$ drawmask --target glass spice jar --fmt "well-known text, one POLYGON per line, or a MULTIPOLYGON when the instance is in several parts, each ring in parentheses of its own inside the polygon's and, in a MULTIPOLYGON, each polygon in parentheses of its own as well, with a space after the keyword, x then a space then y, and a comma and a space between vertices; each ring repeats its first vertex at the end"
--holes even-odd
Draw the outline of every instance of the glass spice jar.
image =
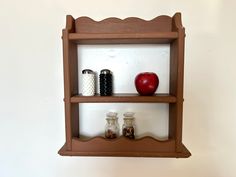
POLYGON ((122 127, 122 134, 123 136, 128 138, 131 139, 135 139, 135 132, 134 117, 134 113, 132 112, 127 112, 123 114, 124 116, 124 123, 122 127))
POLYGON ((118 137, 119 135, 119 130, 120 132, 118 121, 117 113, 113 112, 109 112, 108 114, 107 112, 107 119, 106 117, 107 122, 105 128, 105 137, 109 139, 113 139, 118 137))

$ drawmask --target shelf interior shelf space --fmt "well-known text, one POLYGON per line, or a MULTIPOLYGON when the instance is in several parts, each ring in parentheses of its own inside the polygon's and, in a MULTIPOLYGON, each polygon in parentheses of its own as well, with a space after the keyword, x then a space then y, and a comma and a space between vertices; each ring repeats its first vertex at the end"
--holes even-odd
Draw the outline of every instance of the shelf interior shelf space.
POLYGON ((140 96, 137 94, 115 94, 111 96, 102 96, 98 95, 92 96, 82 96, 81 94, 79 95, 78 95, 71 97, 70 101, 72 102, 70 103, 97 103, 95 102, 101 103, 114 102, 133 103, 176 103, 176 97, 168 94, 156 94, 152 96, 140 96))

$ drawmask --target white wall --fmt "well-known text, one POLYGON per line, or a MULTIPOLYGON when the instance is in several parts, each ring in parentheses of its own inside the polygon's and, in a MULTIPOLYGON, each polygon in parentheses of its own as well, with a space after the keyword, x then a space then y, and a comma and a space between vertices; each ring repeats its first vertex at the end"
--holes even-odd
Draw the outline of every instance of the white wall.
POLYGON ((188 176, 196 177, 200 176, 215 177, 234 177, 236 173, 234 167, 236 163, 236 156, 233 152, 236 148, 236 110, 236 87, 235 78, 236 74, 235 46, 236 37, 235 32, 236 22, 235 1, 226 0, 170 1, 153 0, 145 1, 125 0, 115 1, 108 0, 92 1, 71 0, 65 1, 42 0, 38 1, 27 0, 15 1, 2 0, 0 8, 0 93, 0 177, 64 177, 68 176, 73 177, 77 176, 88 177, 107 177, 130 176, 136 177, 147 176, 173 176, 177 177, 188 176), (65 14, 71 14, 75 17, 85 15, 97 20, 112 16, 123 18, 131 16, 135 16, 146 19, 151 19, 161 14, 172 15, 177 11, 182 12, 183 23, 186 28, 185 81, 184 126, 183 140, 185 144, 191 151, 193 155, 187 159, 137 158, 75 157, 60 157, 57 152, 64 142, 64 125, 63 86, 61 30, 65 25, 65 14))

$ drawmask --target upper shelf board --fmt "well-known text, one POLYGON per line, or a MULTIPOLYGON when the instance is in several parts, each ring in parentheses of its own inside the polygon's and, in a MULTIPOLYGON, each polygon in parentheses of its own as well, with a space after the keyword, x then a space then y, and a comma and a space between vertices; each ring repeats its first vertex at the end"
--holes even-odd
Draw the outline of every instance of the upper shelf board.
POLYGON ((96 34, 74 33, 70 33, 69 36, 69 40, 73 41, 79 44, 142 44, 169 43, 178 38, 178 33, 176 32, 161 32, 157 33, 118 33, 108 34, 104 33, 96 34))

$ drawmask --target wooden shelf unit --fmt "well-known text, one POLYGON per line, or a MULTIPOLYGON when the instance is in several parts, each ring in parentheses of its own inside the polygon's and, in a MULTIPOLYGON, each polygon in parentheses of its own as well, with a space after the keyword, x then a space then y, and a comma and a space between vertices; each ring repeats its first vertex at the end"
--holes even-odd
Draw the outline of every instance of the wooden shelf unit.
POLYGON ((127 18, 123 20, 116 18, 110 18, 100 21, 95 21, 87 17, 80 17, 76 19, 68 15, 66 21, 66 27, 63 31, 62 37, 63 41, 63 55, 64 77, 64 90, 66 137, 66 143, 59 151, 59 155, 78 156, 122 156, 145 157, 189 157, 191 154, 182 142, 182 131, 183 93, 184 63, 184 46, 185 30, 182 25, 180 13, 176 13, 173 17, 165 16, 158 16, 152 20, 148 21, 133 17, 127 18), (142 96, 132 93, 120 94, 116 93, 111 96, 102 96, 98 95, 86 97, 79 94, 78 89, 78 69, 77 44, 170 44, 170 79, 169 84, 170 86, 169 93, 163 94, 158 94, 151 96, 142 96), (160 141, 152 137, 144 137, 140 139, 131 140, 121 137, 113 140, 109 140, 102 137, 94 137, 85 141, 79 134, 79 109, 78 104, 83 103, 121 103, 119 102, 130 103, 165 103, 169 104, 169 139, 166 141, 160 141))

